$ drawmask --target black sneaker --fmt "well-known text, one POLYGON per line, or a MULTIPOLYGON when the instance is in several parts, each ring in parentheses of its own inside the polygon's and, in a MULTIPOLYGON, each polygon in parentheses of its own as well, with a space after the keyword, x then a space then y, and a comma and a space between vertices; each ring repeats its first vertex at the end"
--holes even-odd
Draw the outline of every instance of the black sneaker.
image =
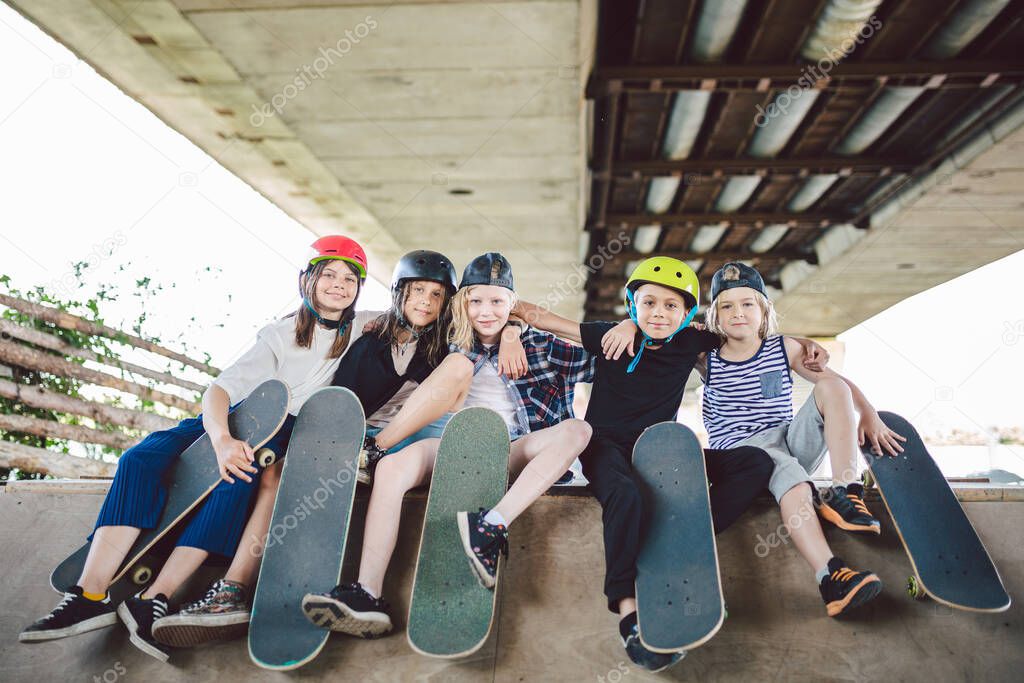
POLYGON ((74 586, 67 590, 61 602, 48 614, 35 622, 19 634, 19 641, 27 643, 44 641, 62 638, 114 625, 117 621, 115 610, 108 596, 101 601, 93 601, 82 596, 82 587, 74 586))
POLYGON ((869 571, 857 571, 846 567, 841 559, 834 557, 828 563, 828 575, 822 579, 819 589, 826 606, 828 615, 833 617, 845 614, 875 598, 882 591, 882 583, 877 575, 869 571))
POLYGON ((483 520, 487 511, 481 507, 477 513, 457 512, 457 523, 464 550, 481 585, 486 588, 493 588, 496 582, 496 575, 500 554, 508 555, 508 529, 503 525, 492 525, 483 520))
POLYGON ((372 482, 373 471, 380 459, 387 455, 387 452, 379 447, 376 443, 374 436, 367 435, 364 438, 363 446, 360 453, 357 477, 357 482, 369 486, 372 482))
POLYGON ((676 664, 685 657, 686 652, 682 651, 670 653, 660 653, 654 652, 645 647, 641 641, 637 624, 633 624, 625 637, 620 636, 627 654, 633 663, 655 673, 662 671, 676 664))
POLYGON ((816 496, 818 514, 827 521, 844 530, 880 534, 880 523, 869 511, 863 501, 863 487, 859 484, 853 483, 846 486, 833 486, 828 488, 822 496, 816 496))
POLYGON ((131 643, 144 652, 163 662, 168 660, 168 650, 162 645, 156 642, 152 635, 152 626, 156 620, 166 616, 168 607, 168 598, 162 594, 158 594, 151 599, 143 599, 140 593, 128 599, 118 607, 117 614, 128 629, 131 643))
POLYGON ((572 483, 575 477, 573 470, 568 470, 555 482, 554 482, 553 486, 564 486, 572 483))
POLYGON ((393 628, 388 605, 383 599, 373 597, 358 583, 338 585, 328 593, 305 595, 302 602, 302 608, 307 619, 316 625, 330 630, 368 639, 377 638, 390 632, 393 628))

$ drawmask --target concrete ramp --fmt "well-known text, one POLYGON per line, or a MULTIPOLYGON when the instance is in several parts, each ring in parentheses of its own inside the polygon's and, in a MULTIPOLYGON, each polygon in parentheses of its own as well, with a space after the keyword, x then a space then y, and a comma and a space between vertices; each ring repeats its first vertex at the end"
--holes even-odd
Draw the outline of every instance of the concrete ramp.
MULTIPOLYGON (((969 515, 989 549, 1016 603, 1004 614, 976 614, 909 599, 902 588, 911 568, 879 501, 872 505, 882 519, 883 534, 877 540, 828 531, 834 550, 853 564, 874 569, 886 584, 884 594, 858 614, 839 622, 826 616, 810 571, 789 545, 769 546, 780 519, 774 504, 766 498, 718 540, 729 617, 717 636, 673 669, 656 677, 640 670, 628 660, 618 640, 615 617, 606 610, 602 594, 603 558, 599 507, 593 497, 577 495, 545 496, 513 526, 510 561, 499 598, 500 613, 488 644, 469 660, 454 662, 427 659, 411 652, 403 631, 425 499, 414 493, 406 501, 399 546, 384 592, 396 609, 398 632, 375 642, 333 636, 321 657, 290 677, 306 680, 397 681, 599 681, 613 683, 652 680, 761 681, 884 680, 888 681, 1019 680, 1024 667, 1024 620, 1020 601, 1024 598, 1024 495, 1012 489, 966 489, 959 492, 969 515)), ((121 627, 49 643, 26 645, 17 643, 18 631, 53 607, 57 597, 47 585, 48 571, 90 531, 105 488, 103 484, 80 487, 16 487, 0 494, 2 594, 0 649, 4 681, 257 681, 288 680, 288 675, 260 670, 250 663, 243 641, 172 653, 170 664, 161 664, 132 647, 121 627)), ((366 500, 357 501, 356 527, 361 529, 366 500)))

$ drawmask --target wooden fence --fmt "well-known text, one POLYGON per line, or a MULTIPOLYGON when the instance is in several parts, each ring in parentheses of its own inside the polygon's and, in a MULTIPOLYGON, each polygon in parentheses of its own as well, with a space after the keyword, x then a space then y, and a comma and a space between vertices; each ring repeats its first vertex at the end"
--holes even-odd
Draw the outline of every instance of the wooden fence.
MULTIPOLYGON (((193 415, 199 412, 199 404, 167 389, 176 388, 191 393, 204 391, 205 385, 69 344, 55 334, 9 320, 0 319, 0 372, 13 378, 15 369, 40 373, 77 380, 87 385, 124 392, 145 401, 166 406, 181 414, 193 415), (83 361, 90 361, 95 367, 84 367, 83 361)), ((170 417, 71 396, 40 386, 0 377, 0 397, 29 407, 53 412, 55 419, 16 414, 0 414, 0 431, 61 439, 123 450, 136 443, 142 434, 172 426, 176 421, 170 417), (69 424, 62 416, 85 417, 96 426, 69 424)), ((0 305, 57 328, 112 340, 120 344, 159 355, 214 377, 220 372, 217 368, 134 335, 43 305, 0 293, 0 305)), ((20 444, 0 438, 0 466, 62 477, 112 476, 115 464, 20 444)))

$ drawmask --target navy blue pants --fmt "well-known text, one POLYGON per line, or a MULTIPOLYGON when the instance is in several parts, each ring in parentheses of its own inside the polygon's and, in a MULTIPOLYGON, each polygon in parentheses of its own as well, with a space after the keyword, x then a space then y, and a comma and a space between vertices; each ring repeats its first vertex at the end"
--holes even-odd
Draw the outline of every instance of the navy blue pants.
MULTIPOLYGON (((583 471, 595 496, 601 504, 606 564, 604 589, 610 611, 617 612, 621 599, 635 597, 636 564, 643 530, 644 513, 642 496, 631 463, 632 446, 628 447, 600 434, 595 434, 580 457, 583 471)), ((711 487, 709 493, 714 532, 718 534, 737 520, 766 488, 773 469, 773 463, 765 451, 750 445, 724 450, 705 450, 706 471, 711 487)))
MULTIPOLYGON (((167 497, 167 474, 178 457, 195 441, 205 434, 201 416, 180 421, 177 426, 150 434, 138 444, 129 449, 120 457, 111 487, 106 496, 95 526, 126 526, 150 530, 157 525, 167 497)), ((183 530, 176 545, 193 547, 228 557, 234 556, 249 514, 249 504, 258 482, 262 469, 248 483, 236 477, 233 484, 221 481, 200 506, 183 530)), ((274 451, 280 459, 284 457, 295 418, 289 414, 280 430, 264 445, 274 451)))

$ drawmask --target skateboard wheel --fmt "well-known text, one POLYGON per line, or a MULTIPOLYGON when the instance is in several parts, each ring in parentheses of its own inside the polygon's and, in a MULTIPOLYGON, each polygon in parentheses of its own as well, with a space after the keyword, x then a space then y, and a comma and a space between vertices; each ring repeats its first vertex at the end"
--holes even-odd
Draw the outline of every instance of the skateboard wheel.
POLYGON ((147 565, 139 565, 132 571, 132 579, 133 583, 140 586, 148 583, 152 577, 152 571, 147 565))
POLYGON ((909 576, 907 582, 907 591, 909 596, 916 600, 922 600, 927 597, 927 593, 917 580, 915 576, 909 576))
POLYGON ((862 482, 865 489, 871 488, 875 488, 875 480, 871 474, 870 470, 865 470, 862 476, 862 482))
POLYGON ((275 452, 268 448, 265 447, 258 450, 256 454, 260 466, 264 468, 271 466, 276 462, 277 457, 275 452))

